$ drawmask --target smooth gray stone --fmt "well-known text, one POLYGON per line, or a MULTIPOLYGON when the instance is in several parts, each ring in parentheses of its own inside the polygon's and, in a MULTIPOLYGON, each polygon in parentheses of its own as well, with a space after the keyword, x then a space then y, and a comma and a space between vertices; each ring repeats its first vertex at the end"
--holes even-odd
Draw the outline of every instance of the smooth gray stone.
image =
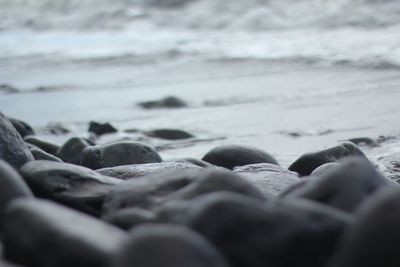
POLYGON ((92 120, 89 124, 88 132, 90 132, 95 134, 98 136, 117 132, 117 129, 109 123, 101 123, 93 121, 92 120))
POLYGON ((307 176, 311 174, 315 169, 324 164, 337 161, 346 157, 353 156, 357 156, 366 158, 364 154, 354 143, 350 142, 346 142, 334 147, 316 152, 304 154, 302 156, 289 166, 289 170, 297 172, 302 176, 307 176))
POLYGON ((146 223, 151 223, 156 221, 156 217, 154 213, 150 211, 144 209, 136 208, 127 208, 118 211, 103 218, 106 221, 124 230, 128 230, 138 225, 146 223))
POLYGON ((22 137, 24 137, 28 135, 34 135, 35 133, 32 127, 27 123, 21 120, 20 120, 13 118, 8 117, 9 120, 17 131, 21 136, 22 137))
POLYGON ((101 145, 94 146, 85 148, 82 152, 81 165, 85 166, 92 169, 96 169, 126 165, 135 164, 157 163, 162 161, 160 155, 151 147, 142 143, 125 141, 111 144, 101 145))
POLYGON ((0 159, 1 159, 7 162, 15 168, 18 169, 27 162, 34 160, 33 156, 30 151, 27 145, 23 141, 20 135, 8 119, 0 112, 0 159))
POLYGON ((8 204, 12 201, 17 198, 24 197, 31 197, 33 196, 31 191, 23 179, 9 164, 2 160, 0 160, 0 219, 0 223, 1 223, 4 210, 8 204))
POLYGON ((51 155, 57 156, 58 151, 60 147, 58 145, 48 141, 44 140, 43 139, 36 136, 26 136, 24 139, 24 141, 37 147, 43 150, 48 153, 53 154, 51 155))
POLYGON ((342 238, 338 245, 336 254, 328 267, 374 267, 378 266, 391 267, 396 267, 400 266, 400 256, 399 252, 400 244, 400 190, 391 188, 385 188, 380 190, 364 203, 356 213, 358 219, 356 224, 348 228, 342 238))
POLYGON ((125 180, 152 174, 160 174, 167 171, 174 170, 186 170, 199 169, 199 167, 195 165, 189 163, 173 162, 160 162, 162 163, 157 163, 139 164, 120 166, 108 168, 102 168, 95 171, 104 175, 121 179, 125 180))
POLYGON ((320 202, 348 212, 352 212, 366 199, 372 194, 382 187, 393 187, 400 188, 399 184, 381 175, 367 159, 358 157, 344 159, 337 167, 329 170, 321 176, 312 176, 303 179, 312 179, 286 194, 285 198, 305 198, 320 202))
POLYGON ((274 201, 264 202, 236 194, 228 193, 212 193, 196 199, 188 210, 188 226, 200 233, 216 246, 232 267, 263 267, 267 266, 282 267, 310 267, 325 266, 327 260, 335 250, 337 241, 346 227, 353 223, 353 217, 335 209, 309 201, 274 201))
POLYGON ((7 259, 25 265, 35 267, 72 267, 109 267, 113 257, 123 242, 126 242, 126 235, 119 229, 87 215, 83 214, 49 201, 29 199, 20 199, 11 203, 7 209, 3 223, 4 230, 3 235, 4 254, 7 259))
POLYGON ((34 161, 24 165, 21 169, 21 173, 28 184, 36 195, 43 198, 47 198, 64 204, 79 210, 96 216, 100 215, 104 199, 113 187, 122 181, 115 178, 104 176, 92 170, 79 166, 65 163, 61 163, 49 161, 34 161))
POLYGON ((138 103, 139 106, 146 109, 168 108, 180 108, 187 107, 187 104, 182 100, 174 96, 170 96, 163 98, 163 99, 151 101, 147 101, 138 103))
POLYGON ((320 176, 324 174, 330 170, 331 170, 339 166, 340 165, 336 162, 330 162, 332 163, 327 163, 320 166, 314 170, 311 174, 311 176, 320 176))
POLYGON ((217 166, 223 167, 232 170, 237 166, 241 166, 260 163, 269 163, 279 165, 274 157, 268 153, 257 148, 251 147, 232 145, 223 145, 215 148, 210 151, 204 156, 202 160, 203 160, 217 166))
POLYGON ((195 232, 181 226, 161 225, 149 225, 147 226, 140 226, 134 229, 131 234, 128 241, 117 257, 116 267, 163 267, 167 266, 176 267, 228 267, 227 263, 218 252, 206 239, 195 232))
POLYGON ((258 188, 263 194, 265 198, 269 199, 274 198, 291 186, 299 181, 297 173, 292 172, 277 165, 265 163, 260 164, 256 164, 239 167, 234 169, 234 173, 235 173, 243 177, 248 181, 258 188))
POLYGON ((82 152, 85 148, 89 147, 90 145, 85 139, 77 137, 73 137, 63 144, 63 145, 59 150, 57 154, 64 162, 70 163, 78 165, 80 164, 82 152))
POLYGON ((185 131, 177 129, 156 129, 158 130, 154 130, 145 132, 146 135, 152 137, 169 140, 179 140, 192 138, 195 136, 185 131))
POLYGON ((171 162, 175 162, 186 163, 193 164, 200 167, 207 168, 216 167, 218 167, 214 165, 199 159, 193 158, 181 158, 183 159, 179 159, 171 160, 171 162))
POLYGON ((35 160, 45 160, 59 162, 63 162, 61 159, 40 149, 40 148, 34 146, 30 148, 30 150, 35 160))

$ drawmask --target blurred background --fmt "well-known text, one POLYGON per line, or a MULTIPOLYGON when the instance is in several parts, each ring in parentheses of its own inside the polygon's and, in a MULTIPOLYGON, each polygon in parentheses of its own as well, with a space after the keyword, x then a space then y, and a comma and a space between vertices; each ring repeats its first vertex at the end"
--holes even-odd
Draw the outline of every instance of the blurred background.
MULTIPOLYGON (((188 131, 197 136, 193 140, 181 142, 168 142, 150 139, 145 141, 162 148, 166 157, 183 156, 200 156, 211 147, 223 143, 237 143, 257 146, 271 152, 283 162, 288 162, 310 149, 320 148, 348 138, 364 136, 395 135, 399 134, 400 96, 400 2, 395 0, 0 0, 0 110, 7 114, 27 121, 47 134, 46 129, 49 123, 61 123, 70 130, 70 135, 85 135, 88 121, 110 122, 122 131, 118 135, 105 140, 126 138, 143 140, 143 135, 122 133, 124 129, 178 128, 188 131), (146 110, 137 105, 138 102, 158 99, 171 95, 178 97, 187 103, 187 108, 146 110)), ((65 140, 69 135, 51 137, 57 142, 65 140)))

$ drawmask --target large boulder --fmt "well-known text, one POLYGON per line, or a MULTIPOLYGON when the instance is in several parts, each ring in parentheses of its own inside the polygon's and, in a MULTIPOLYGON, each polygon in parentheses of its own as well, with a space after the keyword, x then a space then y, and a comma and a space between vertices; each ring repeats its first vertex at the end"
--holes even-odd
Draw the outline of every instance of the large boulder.
POLYGON ((10 260, 23 265, 30 266, 52 267, 56 266, 61 267, 109 267, 112 261, 113 256, 117 251, 122 243, 126 240, 125 234, 119 229, 88 216, 48 201, 29 199, 20 199, 11 203, 7 209, 3 223, 4 230, 2 237, 5 257, 10 260))
POLYGON ((27 162, 34 160, 33 156, 28 147, 23 141, 20 135, 9 120, 0 112, 0 159, 4 160, 14 167, 18 169, 27 162))
POLYGON ((231 170, 235 167, 259 163, 269 163, 279 165, 275 158, 266 152, 256 148, 243 146, 231 145, 223 145, 215 148, 210 151, 201 159, 217 166, 224 167, 231 170))
POLYGON ((81 165, 88 167, 92 169, 96 169, 126 165, 134 164, 157 163, 162 161, 160 155, 151 147, 142 143, 134 142, 119 142, 111 144, 101 145, 94 146, 85 148, 82 152, 81 165))

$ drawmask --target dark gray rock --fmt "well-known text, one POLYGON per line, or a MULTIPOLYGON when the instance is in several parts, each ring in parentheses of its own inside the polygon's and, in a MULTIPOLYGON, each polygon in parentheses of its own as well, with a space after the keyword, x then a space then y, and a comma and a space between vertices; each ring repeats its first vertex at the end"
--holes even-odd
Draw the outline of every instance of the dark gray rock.
POLYGON ((139 106, 146 109, 165 108, 180 108, 187 107, 187 106, 186 102, 176 97, 172 96, 169 96, 162 99, 153 101, 147 101, 138 103, 139 106))
POLYGON ((47 125, 46 126, 44 130, 49 134, 58 135, 65 135, 71 132, 70 129, 69 129, 62 124, 57 122, 52 122, 54 123, 50 123, 47 125))
POLYGON ((0 224, 1 222, 5 207, 12 201, 17 198, 22 197, 32 197, 32 193, 23 179, 9 164, 4 161, 0 160, 0 185, 1 183, 0 190, 0 224))
POLYGON ((275 197, 291 186, 299 181, 297 173, 289 171, 277 165, 265 163, 260 164, 256 164, 250 165, 234 168, 234 173, 235 173, 243 177, 248 181, 259 189, 263 194, 265 198, 270 199, 275 197))
POLYGON ((29 161, 34 160, 33 156, 30 151, 27 145, 23 141, 20 134, 16 130, 13 126, 11 122, 0 112, 0 159, 4 160, 14 167, 18 169, 24 164, 29 161))
POLYGON ((290 198, 305 198, 320 202, 349 212, 353 211, 366 199, 372 194, 382 187, 399 187, 400 185, 377 172, 370 162, 364 158, 347 158, 336 167, 329 170, 321 176, 313 176, 304 179, 312 179, 293 190, 284 197, 290 198))
POLYGON ((14 127, 21 136, 22 137, 24 137, 28 135, 34 135, 35 133, 32 127, 27 123, 21 120, 20 120, 13 118, 8 117, 8 118, 14 127))
POLYGON ((67 208, 48 201, 28 199, 15 200, 7 209, 3 225, 4 229, 3 234, 4 253, 6 258, 14 262, 29 266, 54 267, 54 266, 63 267, 109 267, 113 256, 126 239, 125 234, 119 229, 86 215, 74 211, 67 208))
POLYGON ((145 132, 146 135, 152 137, 154 137, 162 139, 173 140, 177 140, 193 138, 195 136, 185 131, 176 129, 156 129, 158 130, 154 130, 145 132))
POLYGON ((31 152, 35 160, 45 160, 59 162, 63 162, 61 159, 51 154, 44 151, 37 147, 33 146, 30 149, 31 152))
POLYGON ((113 127, 110 123, 101 123, 93 121, 92 120, 89 124, 89 126, 88 131, 95 134, 99 136, 103 135, 117 132, 117 129, 113 127))
POLYGON ((346 141, 348 141, 354 143, 355 145, 362 146, 373 146, 377 145, 377 142, 370 138, 366 137, 361 137, 357 138, 353 138, 346 141))
POLYGON ((206 239, 195 232, 181 226, 161 225, 149 225, 135 228, 132 232, 127 243, 123 248, 117 257, 116 267, 130 267, 134 266, 141 267, 163 267, 167 266, 180 267, 228 267, 227 263, 217 251, 206 239))
POLYGON ((195 200, 189 210, 188 221, 188 226, 197 231, 217 247, 228 261, 232 267, 263 267, 267 266, 282 267, 315 267, 324 266, 328 258, 332 255, 338 239, 345 228, 349 226, 354 220, 351 216, 337 210, 310 201, 280 202, 273 201, 266 203, 240 195, 229 193, 214 193, 195 200))
POLYGON ((360 150, 357 146, 350 142, 345 142, 340 145, 324 150, 312 153, 305 154, 303 155, 293 163, 290 165, 289 170, 297 172, 302 176, 307 176, 311 174, 315 169, 324 164, 337 161, 343 158, 350 156, 356 156, 365 157, 364 153, 360 150))
POLYGON ((173 162, 160 162, 162 163, 157 163, 141 164, 120 166, 95 170, 97 172, 104 175, 121 179, 125 180, 142 176, 154 174, 160 174, 167 171, 174 170, 188 170, 199 169, 200 167, 189 163, 173 162))
POLYGON ((339 166, 340 165, 336 162, 330 162, 332 163, 327 163, 320 166, 314 170, 311 174, 311 176, 320 176, 324 174, 330 170, 331 170, 339 166))
POLYGON ((162 161, 160 155, 151 147, 142 143, 134 142, 120 142, 111 144, 101 145, 90 147, 85 148, 82 152, 81 165, 88 167, 92 169, 97 169, 111 167, 134 164, 157 163, 162 161))
POLYGON ((24 165, 21 169, 21 173, 33 192, 38 196, 44 198, 48 198, 79 210, 96 216, 100 215, 104 199, 113 187, 121 182, 121 180, 105 176, 86 168, 79 166, 70 164, 47 161, 34 161, 24 165))
POLYGON ((73 137, 63 144, 63 146, 59 149, 58 154, 59 157, 65 162, 74 164, 79 165, 80 163, 82 151, 86 148, 90 146, 90 145, 85 139, 77 137, 73 137))
POLYGON ((215 148, 210 151, 204 156, 202 160, 203 160, 217 166, 224 167, 231 170, 235 167, 259 163, 269 163, 279 165, 277 161, 269 154, 256 148, 242 146, 230 145, 223 145, 215 148))
POLYGON ((150 211, 144 209, 136 208, 127 208, 118 211, 103 218, 106 221, 124 230, 128 230, 138 225, 146 223, 151 223, 156 221, 156 217, 154 213, 150 211))
POLYGON ((400 266, 400 256, 399 252, 400 236, 400 191, 393 189, 382 189, 363 204, 356 214, 358 218, 357 223, 352 226, 346 231, 338 245, 337 253, 328 267, 374 267, 379 266, 392 267, 396 267, 400 266))
POLYGON ((51 154, 57 157, 58 151, 60 148, 58 145, 48 141, 44 140, 43 139, 36 136, 26 136, 24 139, 24 141, 41 149, 46 152, 51 154))

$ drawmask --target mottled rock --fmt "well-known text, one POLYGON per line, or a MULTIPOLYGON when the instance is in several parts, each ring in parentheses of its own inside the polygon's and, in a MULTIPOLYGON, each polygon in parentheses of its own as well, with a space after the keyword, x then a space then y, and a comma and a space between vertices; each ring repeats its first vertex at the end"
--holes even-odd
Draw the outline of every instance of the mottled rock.
POLYGON ((357 146, 350 142, 345 142, 340 145, 324 150, 312 153, 305 154, 303 155, 293 163, 290 165, 289 170, 297 172, 302 176, 306 176, 311 174, 315 169, 324 164, 337 161, 343 158, 350 156, 356 156, 365 157, 364 153, 360 150, 357 146))
POLYGON ((63 162, 61 159, 51 154, 44 151, 37 147, 34 146, 30 148, 30 150, 35 160, 45 160, 59 162, 63 162))
POLYGON ((0 159, 1 159, 7 162, 15 168, 19 169, 22 165, 34 159, 27 145, 23 141, 20 134, 16 130, 8 119, 0 112, 0 159))
POLYGON ((6 211, 3 223, 4 230, 3 235, 4 253, 6 258, 14 262, 29 266, 54 267, 54 266, 63 267, 109 267, 113 256, 121 245, 126 239, 124 233, 119 229, 88 216, 48 201, 29 199, 22 199, 14 201, 10 204, 6 211))
POLYGON ((59 149, 58 154, 59 157, 65 162, 74 164, 79 165, 80 163, 82 151, 86 148, 90 146, 90 145, 85 139, 77 137, 73 137, 63 144, 63 146, 59 149))
POLYGON ((235 167, 259 163, 269 163, 279 165, 277 161, 269 154, 263 151, 256 148, 242 146, 230 145, 223 145, 215 148, 210 151, 204 156, 202 160, 203 160, 217 166, 224 167, 231 170, 235 167))
POLYGON ((149 225, 135 228, 132 232, 127 243, 123 248, 117 257, 116 267, 129 267, 133 266, 144 267, 163 267, 167 266, 180 267, 228 267, 227 263, 218 252, 206 239, 195 232, 181 226, 161 225, 149 225))
POLYGON ((86 168, 79 166, 70 164, 47 161, 33 161, 21 167, 21 173, 28 184, 36 195, 43 198, 47 198, 64 204, 79 210, 96 216, 100 215, 104 199, 113 187, 121 182, 121 180, 105 176, 86 168))
POLYGON ((93 121, 92 120, 89 124, 89 126, 88 131, 95 134, 99 136, 103 135, 117 132, 117 129, 109 123, 101 123, 93 121))
POLYGON ((141 143, 135 142, 127 142, 120 142, 111 144, 101 145, 94 146, 85 148, 82 152, 81 165, 88 167, 92 169, 97 169, 111 167, 134 164, 157 163, 162 161, 161 157, 153 148, 147 145, 141 143))
POLYGON ((131 228, 144 223, 151 223, 156 221, 156 217, 154 213, 150 211, 144 209, 136 208, 127 208, 118 211, 103 218, 106 221, 122 229, 127 230, 131 229, 131 228))
POLYGON ((299 181, 297 173, 289 171, 277 165, 265 163, 260 164, 255 164, 238 167, 234 168, 234 173, 235 173, 243 177, 248 181, 258 188, 263 194, 265 198, 269 199, 273 198, 277 196, 286 189, 299 181))
POLYGON ((173 140, 177 140, 193 138, 195 136, 185 131, 176 129, 156 129, 158 130, 154 130, 145 132, 146 135, 152 137, 154 137, 162 139, 173 140))
POLYGON ((285 196, 291 198, 305 198, 320 202, 349 212, 354 210, 369 196, 382 187, 400 187, 397 183, 383 176, 377 172, 370 162, 364 158, 347 158, 340 165, 327 171, 327 172, 309 181, 298 187, 285 196))
POLYGON ((146 109, 165 108, 180 108, 187 107, 187 106, 186 102, 181 99, 178 98, 173 96, 169 96, 162 99, 153 101, 147 101, 138 103, 139 106, 146 109))
POLYGON ((27 123, 21 120, 20 120, 13 118, 8 117, 8 118, 14 127, 21 136, 22 137, 24 137, 28 135, 34 135, 35 133, 32 127, 27 123))
POLYGON ((36 136, 26 136, 24 139, 24 141, 41 149, 46 152, 51 154, 57 157, 58 151, 60 148, 58 145, 43 139, 36 136))
POLYGON ((328 267, 374 267, 378 266, 391 267, 396 267, 400 266, 400 256, 399 252, 400 236, 400 191, 393 189, 382 189, 374 195, 362 205, 356 214, 358 218, 357 223, 347 229, 338 245, 337 253, 328 267))

